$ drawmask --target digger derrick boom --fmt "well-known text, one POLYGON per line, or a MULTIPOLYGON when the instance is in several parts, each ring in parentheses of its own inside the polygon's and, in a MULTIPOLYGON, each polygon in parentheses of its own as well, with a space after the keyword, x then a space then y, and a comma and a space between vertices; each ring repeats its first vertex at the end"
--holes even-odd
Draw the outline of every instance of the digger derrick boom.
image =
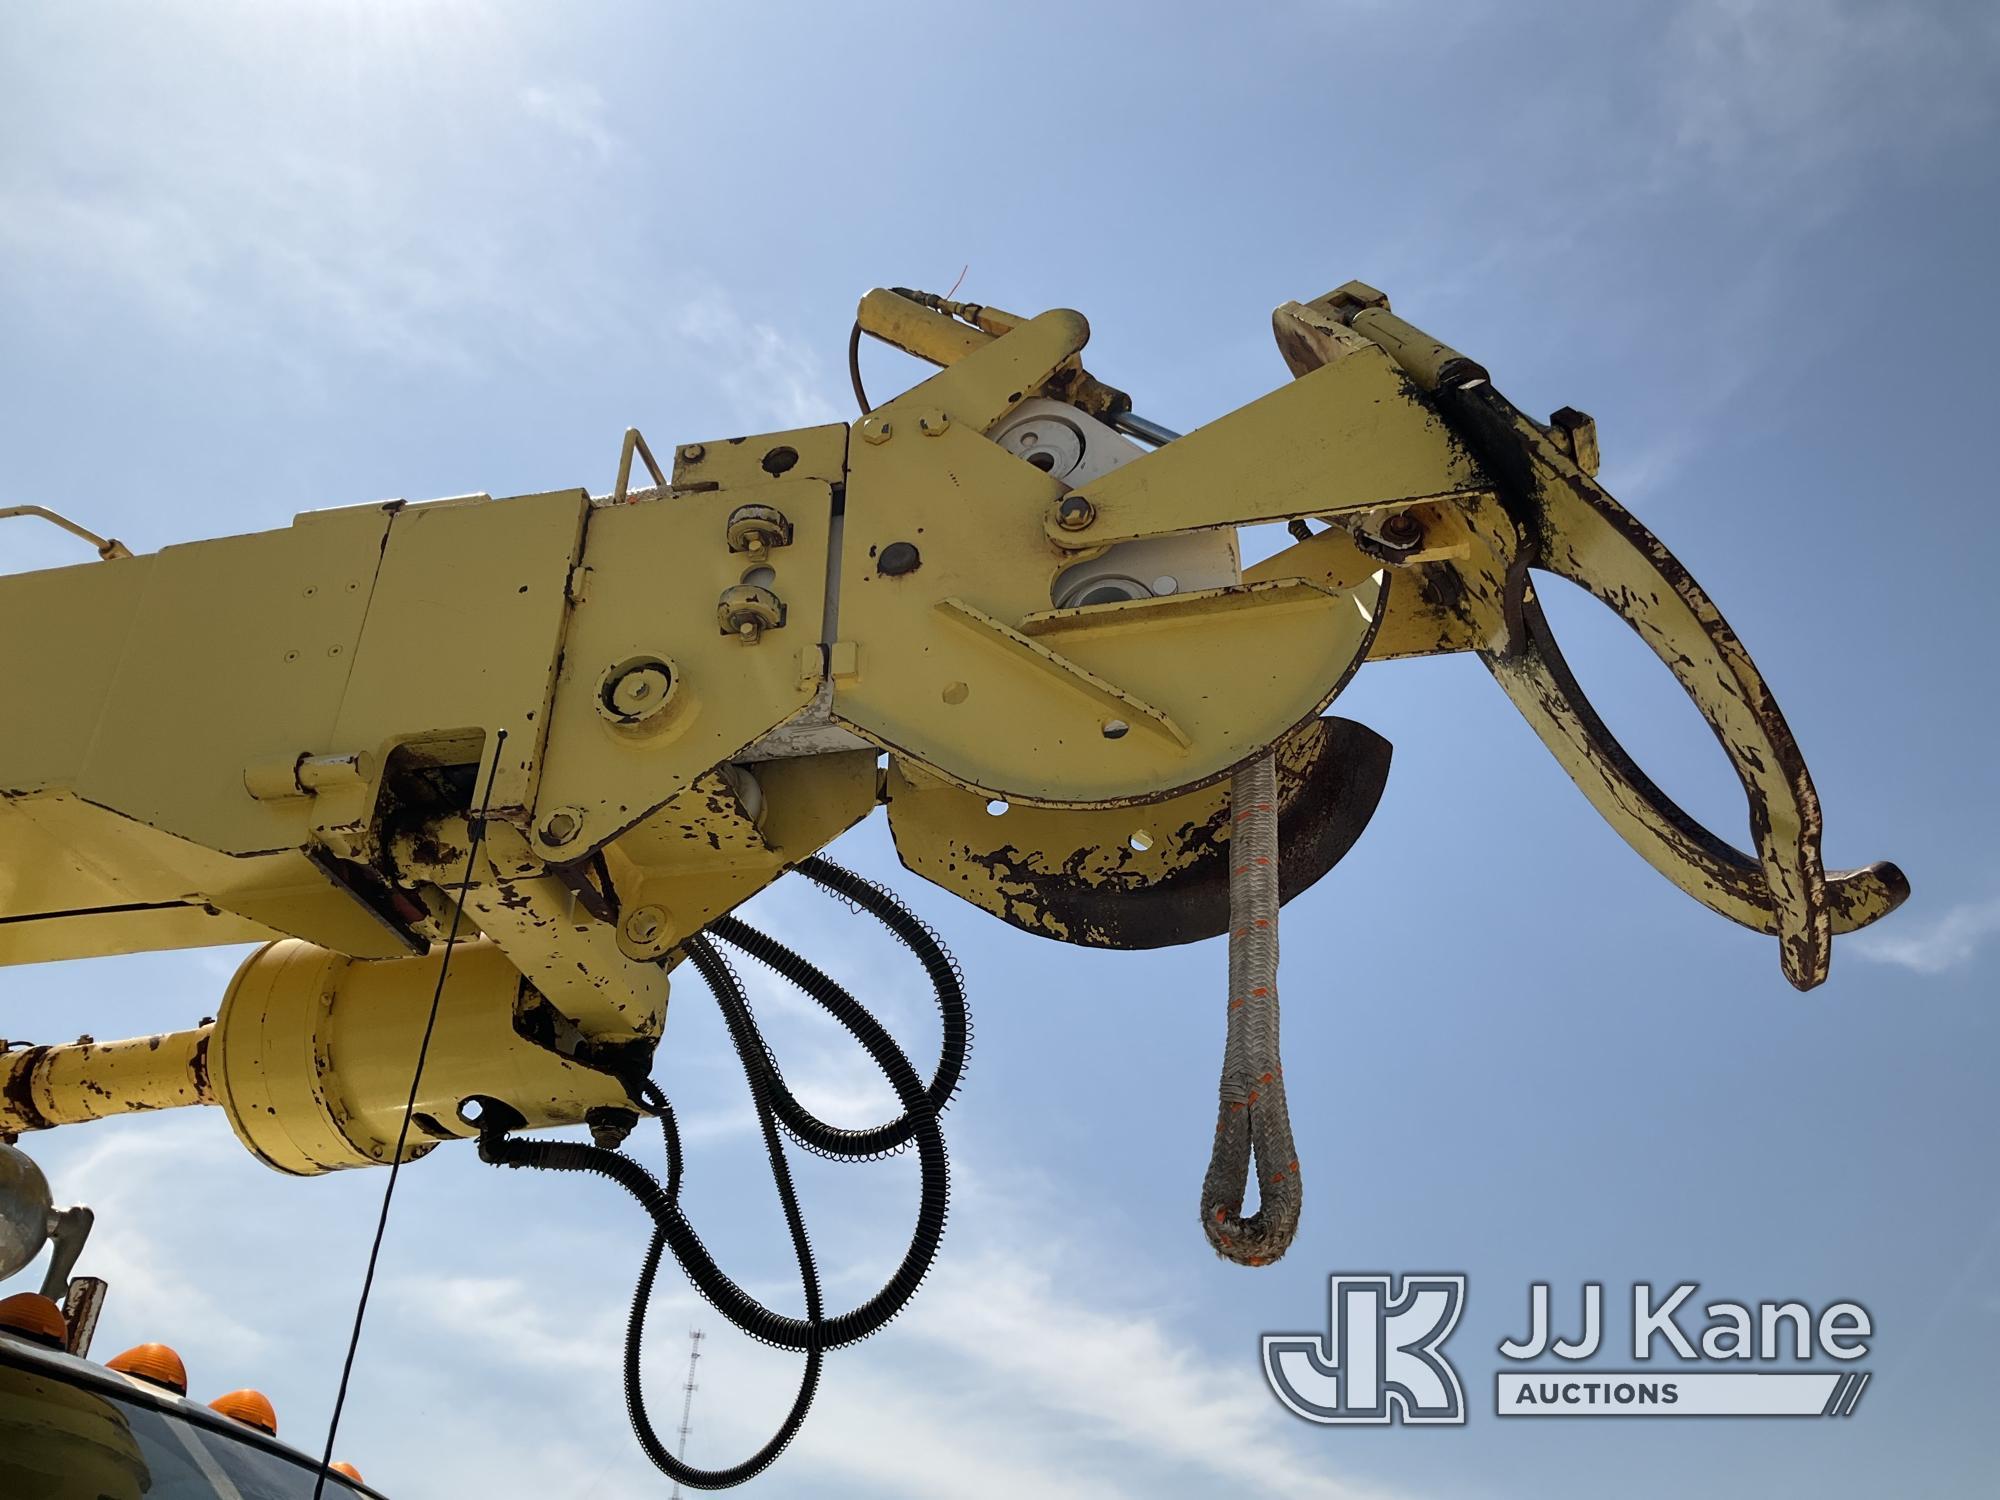
MULTIPOLYGON (((1832 936, 1883 916, 1908 890, 1894 865, 1825 871, 1820 808, 1797 746, 1747 653, 1686 569, 1596 483, 1597 432, 1578 411, 1530 421, 1495 391, 1484 367, 1396 317, 1379 291, 1356 283, 1273 315, 1291 383, 1172 442, 1080 364, 1089 326, 1070 310, 1025 317, 900 290, 870 292, 856 325, 942 367, 855 423, 679 446, 669 476, 634 430, 610 498, 572 490, 311 511, 281 530, 186 544, 0 580, 0 686, 13 710, 0 749, 0 963, 264 940, 231 996, 284 955, 320 974, 331 1025, 364 1026, 367 966, 415 974, 459 910, 481 943, 480 1046, 497 1059, 539 1049, 567 1082, 530 1122, 555 1123, 633 1093, 664 1027, 668 969, 689 939, 883 803, 907 867, 1029 932, 1095 946, 1142 947, 1212 936, 1227 924, 1228 777, 1260 755, 1275 754, 1284 898, 1313 883, 1359 836, 1387 775, 1387 742, 1323 712, 1362 663, 1457 651, 1477 653, 1598 810, 1655 867, 1719 914, 1778 937, 1785 974, 1802 989, 1825 977, 1832 936), (1747 794, 1749 847, 1740 849, 1676 808, 1613 740, 1570 676, 1534 598, 1534 569, 1575 580, 1624 617, 1674 671, 1729 753, 1747 794), (1290 521, 1297 544, 1243 568, 1237 528, 1290 521), (473 788, 491 784, 491 810, 473 838, 473 788), (635 456, 657 482, 631 488, 635 456)), ((0 1131, 70 1117, 50 1080, 83 1077, 85 1058, 9 1068, 0 1131)), ((335 1134, 297 1159, 332 1166, 381 1159, 346 1096, 305 1088, 299 1117, 335 1134)))

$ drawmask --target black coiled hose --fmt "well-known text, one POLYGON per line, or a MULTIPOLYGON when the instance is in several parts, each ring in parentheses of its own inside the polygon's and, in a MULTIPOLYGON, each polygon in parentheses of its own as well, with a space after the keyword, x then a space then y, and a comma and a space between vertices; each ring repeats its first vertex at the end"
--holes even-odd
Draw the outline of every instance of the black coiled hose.
POLYGON ((725 1488, 753 1477, 774 1460, 797 1432, 815 1396, 824 1352, 863 1339, 894 1317, 914 1294, 935 1257, 948 1212, 949 1170, 938 1114, 950 1102, 962 1073, 971 1028, 957 966, 927 927, 884 888, 817 857, 798 866, 815 883, 877 917, 922 963, 934 985, 943 1024, 940 1064, 927 1090, 893 1038, 843 987, 790 948, 733 917, 721 918, 709 929, 800 987, 854 1035, 887 1077, 904 1111, 898 1118, 864 1131, 831 1126, 803 1108, 786 1087, 733 969, 705 937, 690 938, 683 949, 715 995, 748 1082, 804 1282, 807 1314, 803 1320, 775 1312, 756 1301, 719 1268, 678 1206, 683 1154, 671 1105, 650 1083, 641 1096, 661 1119, 669 1172, 665 1188, 632 1158, 586 1143, 527 1141, 509 1135, 496 1110, 479 1143, 482 1158, 497 1165, 593 1172, 624 1186, 655 1222, 627 1325, 624 1362, 627 1407, 638 1442, 658 1469, 680 1483, 703 1489, 725 1488), (792 1409, 776 1434, 748 1460, 723 1470, 698 1470, 679 1461, 661 1444, 645 1410, 641 1385, 641 1347, 646 1310, 664 1249, 670 1249, 698 1292, 737 1328, 764 1343, 806 1352, 807 1364, 792 1409), (918 1220, 902 1263, 872 1298, 837 1318, 824 1317, 815 1264, 778 1133, 779 1123, 802 1144, 831 1158, 871 1160, 915 1141, 921 1166, 918 1220))
MULTIPOLYGON (((768 1047, 764 1048, 774 1108, 780 1122, 799 1144, 822 1155, 847 1160, 875 1159, 898 1151, 919 1134, 927 1110, 913 1104, 905 1089, 913 1074, 900 1081, 891 1058, 908 1070, 907 1061, 893 1038, 849 992, 811 962, 772 937, 730 915, 714 921, 707 930, 779 974, 817 1002, 854 1037, 884 1071, 904 1110, 898 1118, 867 1130, 834 1127, 805 1111, 789 1090, 768 1047)), ((939 1064, 923 1097, 931 1118, 948 1107, 961 1079, 970 1039, 969 1018, 958 968, 927 926, 887 890, 823 859, 811 858, 798 867, 809 879, 876 916, 924 965, 939 1006, 942 1029, 939 1064)))

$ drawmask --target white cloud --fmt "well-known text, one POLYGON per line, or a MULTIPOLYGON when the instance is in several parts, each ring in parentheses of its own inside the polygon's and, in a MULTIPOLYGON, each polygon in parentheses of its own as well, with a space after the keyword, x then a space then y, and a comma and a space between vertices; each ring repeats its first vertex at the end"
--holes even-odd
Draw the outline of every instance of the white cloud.
MULTIPOLYGON (((67 1157, 57 1173, 47 1152, 35 1152, 51 1171, 58 1202, 87 1202, 98 1218, 78 1266, 79 1273, 102 1277, 110 1286, 106 1307, 118 1327, 172 1330, 176 1343, 186 1342, 179 1330, 196 1330, 203 1349, 247 1366, 267 1353, 270 1341, 206 1275, 202 1243, 208 1238, 196 1196, 187 1192, 185 1179, 240 1165, 244 1153, 216 1111, 194 1110, 147 1120, 143 1131, 98 1128, 83 1149, 67 1157)), ((100 1359, 118 1351, 115 1345, 92 1351, 100 1359)))
POLYGON ((2000 897, 1960 903, 1925 921, 1914 922, 1898 917, 1885 928, 1871 928, 1855 935, 1845 942, 1849 951, 1868 960, 1895 965, 1923 975, 1937 975, 1967 966, 2000 930, 2000 897))
MULTIPOLYGON (((945 1491, 974 1500, 1043 1492, 1101 1500, 1156 1495, 1166 1475, 1197 1488, 1268 1488, 1316 1500, 1351 1500, 1368 1493, 1333 1476, 1307 1433, 1268 1398, 1242 1348, 1221 1359, 1164 1323, 1131 1289, 1131 1265, 1106 1276, 1080 1247, 1022 1230, 1052 1221, 1054 1202, 1012 1200, 984 1182, 978 1206, 955 1218, 946 1253, 911 1307, 874 1341, 830 1356, 814 1411, 778 1470, 803 1494, 833 1483, 865 1494, 928 1496, 945 1491)), ((605 1494, 650 1472, 628 1439, 613 1393, 624 1324, 621 1293, 551 1303, 544 1279, 507 1273, 404 1281, 391 1290, 402 1336, 396 1358, 434 1366, 407 1373, 464 1387, 444 1367, 478 1363, 490 1379, 480 1399, 504 1403, 509 1382, 532 1381, 544 1430, 596 1437, 583 1445, 609 1458, 605 1494)), ((715 1465, 742 1457, 768 1436, 794 1391, 799 1361, 739 1339, 689 1291, 669 1262, 648 1321, 648 1384, 655 1429, 670 1434, 676 1423, 690 1325, 707 1328, 690 1459, 715 1465)), ((427 1437, 424 1445, 395 1436, 400 1482, 463 1483, 464 1477, 427 1437)), ((531 1494, 531 1481, 516 1473, 492 1494, 531 1494)), ((557 1493, 580 1493, 574 1469, 557 1493)))
POLYGON ((1983 72, 2000 31, 1985 8, 1855 3, 1789 3, 1785 0, 1697 0, 1679 10, 1671 30, 1669 93, 1677 144, 1723 166, 1833 164, 1886 135, 1908 141, 1976 123, 1992 113, 1983 72))
POLYGON ((572 81, 528 86, 520 91, 521 104, 531 117, 585 148, 588 153, 600 162, 609 161, 622 146, 621 139, 605 124, 606 106, 602 95, 592 85, 572 81))
POLYGON ((408 213, 379 180, 329 154, 248 152, 228 169, 195 165, 200 155, 169 147, 145 153, 132 177, 112 191, 25 172, 0 183, 0 263, 12 264, 14 274, 84 283, 127 299, 137 311, 180 337, 217 340, 296 363, 300 342, 321 339, 406 365, 472 368, 476 361, 463 329, 507 307, 519 288, 479 236, 443 234, 408 213))
MULTIPOLYGON (((964 1244, 924 1289, 924 1303, 910 1320, 911 1331, 981 1370, 997 1386, 1042 1409, 1047 1417, 1090 1424, 1100 1440, 1211 1476, 1223 1489, 1263 1489, 1326 1500, 1362 1493, 1328 1474, 1323 1458, 1308 1456, 1293 1426, 1250 1371, 1251 1356, 1238 1348, 1224 1361, 1170 1330, 1162 1321, 1098 1287, 1086 1291, 1071 1279, 1083 1257, 1075 1251, 1056 1257, 1018 1245, 992 1245, 969 1254, 964 1244)), ((1048 1223, 1054 1205, 1042 1204, 1026 1222, 1048 1223)))
POLYGON ((800 427, 842 420, 842 414, 828 394, 828 377, 815 351, 766 323, 745 317, 727 295, 712 289, 687 299, 675 319, 674 330, 715 364, 715 382, 747 423, 800 427))

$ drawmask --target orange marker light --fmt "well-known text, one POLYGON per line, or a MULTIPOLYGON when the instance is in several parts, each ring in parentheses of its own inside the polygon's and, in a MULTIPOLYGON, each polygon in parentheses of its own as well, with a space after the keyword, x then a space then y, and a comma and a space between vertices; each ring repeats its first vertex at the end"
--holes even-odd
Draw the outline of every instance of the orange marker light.
POLYGON ((19 1293, 0 1300, 0 1327, 40 1344, 60 1350, 66 1346, 68 1324, 60 1308, 53 1300, 35 1293, 19 1293))
POLYGON ((362 1474, 356 1467, 346 1461, 336 1461, 330 1465, 331 1472, 338 1473, 358 1483, 364 1483, 362 1474))
POLYGON ((226 1393, 209 1403, 211 1409, 276 1437, 278 1430, 275 1412, 268 1398, 258 1391, 246 1388, 226 1393))
POLYGON ((171 1347, 158 1343, 145 1343, 127 1350, 106 1361, 107 1368, 185 1396, 188 1388, 187 1374, 181 1357, 171 1347))

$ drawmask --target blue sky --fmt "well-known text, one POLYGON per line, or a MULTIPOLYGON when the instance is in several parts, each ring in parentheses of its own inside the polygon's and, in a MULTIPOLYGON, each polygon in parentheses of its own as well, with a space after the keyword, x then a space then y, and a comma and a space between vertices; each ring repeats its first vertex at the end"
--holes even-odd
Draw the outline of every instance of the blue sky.
MULTIPOLYGON (((1195 427, 1282 382, 1268 311, 1359 276, 1483 363, 1527 411, 1577 404, 1599 419, 1607 482, 1693 567, 1755 653, 1813 764, 1834 865, 1897 858, 1917 896, 1874 933, 1837 943, 1832 981, 1801 997, 1779 975, 1774 947, 1687 902, 1604 829, 1475 662, 1371 666, 1339 705, 1396 742, 1390 790, 1361 845, 1285 922, 1286 1060, 1308 1191, 1301 1239, 1280 1267, 1248 1274, 1212 1260, 1193 1221, 1222 1031, 1220 948, 1106 956, 1023 937, 908 876, 895 882, 952 943, 971 977, 979 1043, 950 1131, 958 1191, 941 1265, 914 1306, 873 1343, 835 1357, 807 1431, 758 1494, 1188 1496, 1253 1485, 1313 1496, 1971 1495, 2000 1479, 1990 1358, 2000 1301, 1990 1099, 2000 930, 1987 520, 2000 25, 1977 4, 1478 4, 553 7, 389 4, 9 6, 0 28, 0 503, 52 503, 137 547, 286 524, 297 510, 384 498, 609 486, 626 424, 661 444, 847 417, 842 347, 856 297, 872 284, 939 286, 1025 312, 1068 304, 1092 319, 1091 366, 1171 427, 1195 427), (1479 1395, 1535 1281, 1701 1281, 1706 1296, 1864 1301, 1877 1322, 1868 1401, 1848 1423, 1521 1423, 1479 1413, 1479 1395), (1476 1390, 1472 1425, 1451 1432, 1312 1430, 1280 1413, 1256 1373, 1257 1334, 1313 1324, 1330 1270, 1464 1270, 1472 1304, 1451 1345, 1476 1390)), ((655 1492, 617 1398, 617 1340, 643 1229, 626 1204, 585 1184, 506 1177, 445 1151, 405 1177, 340 1449, 392 1493, 598 1498, 655 1492)), ((380 1179, 281 1180, 206 1113, 92 1126, 31 1143, 62 1194, 100 1210, 86 1267, 114 1280, 101 1350, 160 1336, 182 1347, 201 1395, 256 1383, 306 1447, 324 1427, 380 1179)), ((745 1105, 714 1011, 692 980, 677 987, 661 1076, 690 1118, 689 1209, 724 1263, 775 1299, 796 1296, 745 1105)), ((1636 638, 1552 585, 1551 610, 1586 686, 1662 783, 1718 828, 1741 829, 1741 798, 1714 743, 1636 638)), ((180 1026, 212 1012, 238 953, 214 951, 0 973, 0 1035, 48 1041, 180 1026)), ((667 1276, 655 1318, 655 1405, 672 1409, 690 1321, 710 1330, 691 1457, 720 1464, 756 1443, 790 1398, 792 1363, 737 1340, 667 1276)), ((836 1302, 880 1278, 910 1222, 914 1163, 799 1170, 836 1302)), ((753 911, 865 988, 920 1053, 932 1043, 919 993, 839 907, 783 886, 753 911)), ((824 1114, 872 1119, 889 1101, 827 1025, 759 991, 789 1076, 824 1114)), ((0 569, 76 561, 58 534, 15 521, 0 536, 0 569)), ((898 876, 879 819, 835 850, 871 874, 898 876)))

